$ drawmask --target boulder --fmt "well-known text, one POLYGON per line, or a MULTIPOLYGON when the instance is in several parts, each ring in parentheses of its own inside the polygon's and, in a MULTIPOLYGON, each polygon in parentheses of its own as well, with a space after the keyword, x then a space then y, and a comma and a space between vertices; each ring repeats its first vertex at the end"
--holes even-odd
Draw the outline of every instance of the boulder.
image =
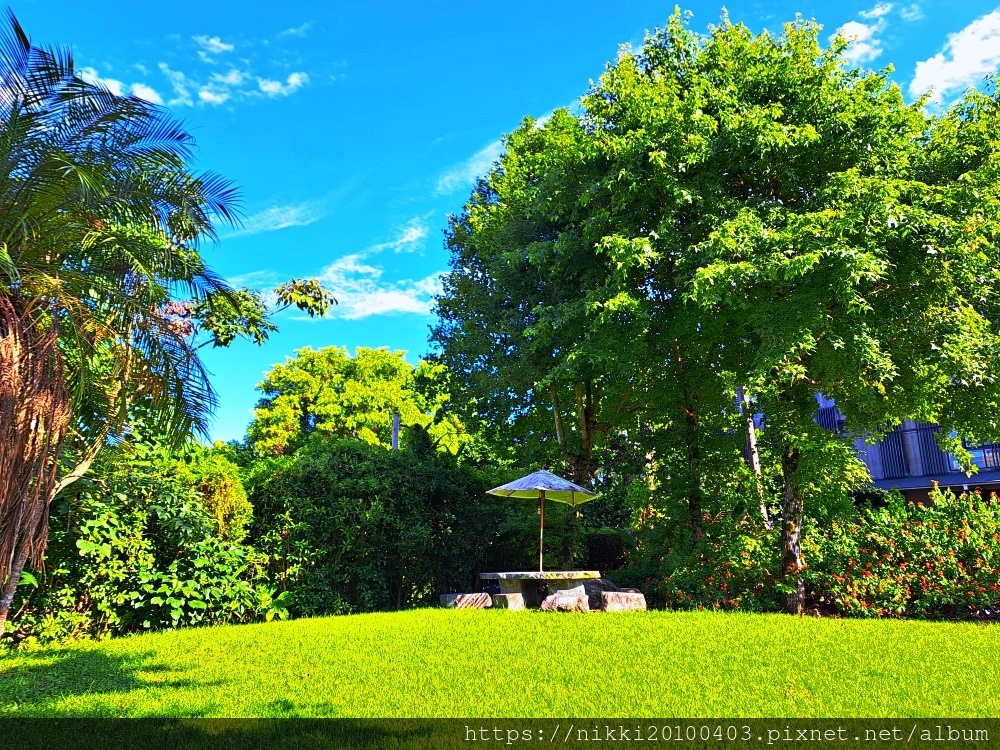
POLYGON ((610 581, 605 579, 584 579, 583 583, 590 610, 599 610, 603 608, 601 596, 603 592, 610 591, 619 591, 618 587, 610 581))
POLYGON ((497 609, 522 610, 526 608, 523 595, 519 593, 509 593, 505 594, 492 594, 492 607, 497 609))
POLYGON ((601 594, 602 600, 602 610, 611 612, 632 611, 639 611, 646 610, 646 602, 643 594, 624 591, 606 591, 601 594))
POLYGON ((558 592, 545 598, 541 605, 541 609, 545 611, 590 612, 590 609, 587 596, 575 595, 568 595, 558 592))
POLYGON ((480 593, 463 593, 441 594, 440 601, 442 607, 451 608, 488 608, 492 606, 491 596, 486 593, 478 592, 480 593))

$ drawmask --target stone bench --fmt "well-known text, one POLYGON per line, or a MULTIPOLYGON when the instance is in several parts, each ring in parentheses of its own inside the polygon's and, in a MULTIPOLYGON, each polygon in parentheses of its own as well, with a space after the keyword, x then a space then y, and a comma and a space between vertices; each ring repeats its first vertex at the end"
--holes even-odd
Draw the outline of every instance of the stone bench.
POLYGON ((492 606, 492 600, 489 594, 483 593, 452 593, 440 595, 440 603, 442 607, 449 608, 488 608, 492 606))
POLYGON ((586 596, 583 581, 590 579, 600 579, 600 571, 521 571, 519 572, 489 572, 480 574, 480 579, 486 581, 495 580, 499 582, 502 594, 521 594, 525 604, 531 606, 539 606, 541 602, 538 593, 538 584, 543 582, 547 585, 550 594, 560 594, 568 596, 586 596))
POLYGON ((602 609, 609 612, 632 611, 643 611, 647 609, 644 594, 634 591, 605 591, 601 593, 602 605, 602 609))

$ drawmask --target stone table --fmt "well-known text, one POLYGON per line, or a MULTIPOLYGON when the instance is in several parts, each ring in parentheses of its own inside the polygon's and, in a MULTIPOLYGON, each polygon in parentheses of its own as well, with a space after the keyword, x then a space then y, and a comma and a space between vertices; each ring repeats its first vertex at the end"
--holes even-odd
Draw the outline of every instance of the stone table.
POLYGON ((598 579, 602 576, 599 571, 531 571, 529 572, 489 572, 480 574, 480 580, 498 580, 503 594, 521 593, 527 606, 538 606, 540 602, 538 595, 538 583, 543 582, 547 584, 550 594, 558 592, 568 595, 586 597, 583 581, 587 579, 598 579))

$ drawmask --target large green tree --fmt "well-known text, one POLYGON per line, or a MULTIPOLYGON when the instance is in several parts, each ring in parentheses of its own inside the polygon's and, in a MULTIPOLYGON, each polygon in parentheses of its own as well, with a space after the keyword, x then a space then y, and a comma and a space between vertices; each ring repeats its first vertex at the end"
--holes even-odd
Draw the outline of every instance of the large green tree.
POLYGON ((387 448, 391 446, 393 414, 398 413, 402 428, 412 432, 423 431, 439 448, 455 453, 469 438, 456 418, 442 410, 449 400, 447 373, 440 363, 420 362, 415 368, 405 361, 405 352, 359 347, 352 358, 345 348, 329 347, 317 350, 307 347, 272 369, 258 386, 263 395, 248 431, 249 443, 259 455, 280 455, 294 452, 310 439, 352 439, 387 448))
POLYGON ((997 95, 972 93, 942 117, 926 113, 923 100, 908 105, 886 72, 857 71, 845 63, 843 38, 823 48, 817 24, 796 19, 779 34, 755 34, 725 18, 706 35, 692 33, 677 12, 664 30, 652 34, 638 53, 623 53, 587 95, 574 139, 542 150, 529 143, 560 127, 557 118, 540 130, 528 124, 507 140, 507 152, 479 187, 452 231, 453 270, 446 282, 437 337, 472 406, 495 403, 495 418, 515 425, 527 409, 542 414, 545 387, 574 360, 592 360, 637 408, 638 424, 615 427, 641 437, 650 476, 679 487, 697 538, 711 468, 707 448, 741 423, 735 412, 737 391, 751 393, 752 408, 765 414, 765 438, 781 479, 781 545, 789 612, 802 610, 804 596, 800 539, 806 506, 832 487, 842 491, 863 482, 861 466, 842 437, 823 431, 814 422, 816 392, 835 398, 856 433, 873 435, 905 418, 939 422, 944 442, 953 433, 984 440, 998 435, 997 310, 997 95), (563 162, 578 157, 587 170, 568 171, 563 162), (531 348, 549 328, 559 334, 531 348), (541 154, 526 171, 525 156, 541 154))

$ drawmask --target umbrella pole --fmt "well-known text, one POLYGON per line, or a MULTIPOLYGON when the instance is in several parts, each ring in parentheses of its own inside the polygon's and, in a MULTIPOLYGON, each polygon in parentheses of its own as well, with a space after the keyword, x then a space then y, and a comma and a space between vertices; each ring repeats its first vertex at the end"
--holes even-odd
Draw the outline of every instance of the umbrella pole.
POLYGON ((545 490, 539 490, 540 496, 540 534, 539 557, 539 572, 543 572, 543 559, 544 537, 544 516, 545 494, 545 490))

